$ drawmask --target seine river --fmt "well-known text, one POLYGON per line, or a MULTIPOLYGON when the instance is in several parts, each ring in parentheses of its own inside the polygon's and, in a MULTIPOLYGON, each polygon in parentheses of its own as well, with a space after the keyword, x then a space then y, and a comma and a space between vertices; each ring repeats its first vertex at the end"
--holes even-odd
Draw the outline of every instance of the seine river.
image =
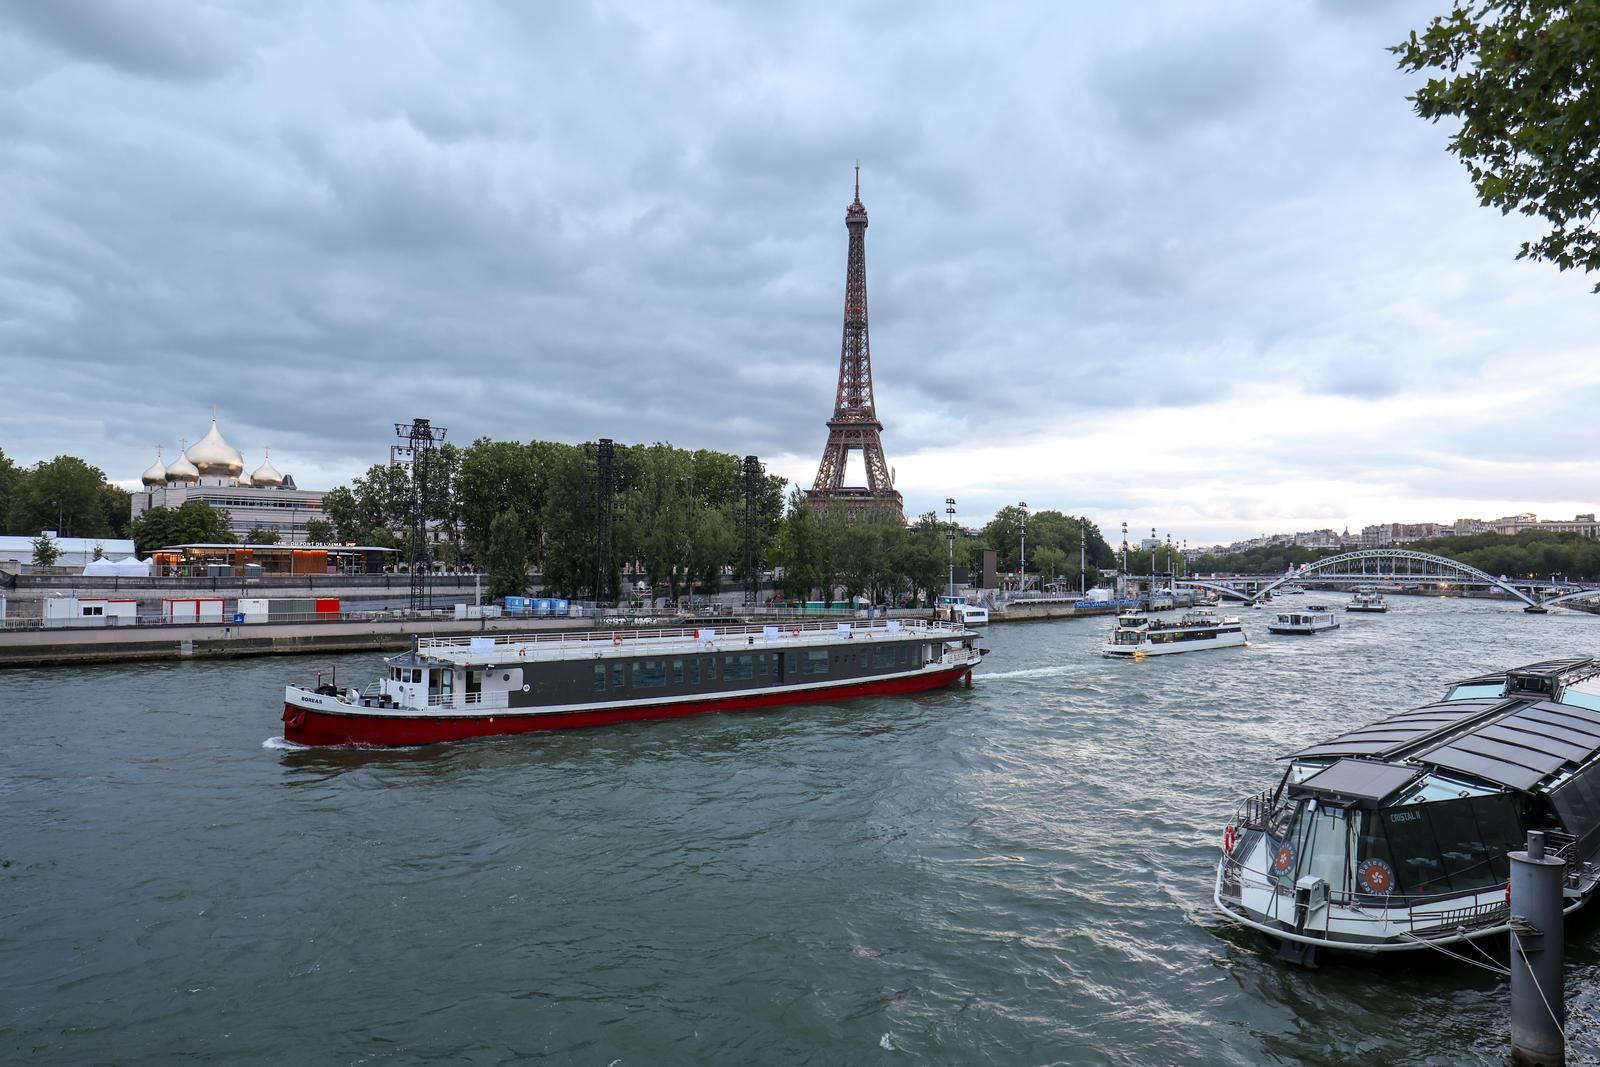
MULTIPOLYGON (((993 626, 992 653, 971 690, 497 740, 394 753, 287 751, 276 740, 283 682, 305 678, 313 662, 298 658, 1 673, 4 927, 0 929, 0 1059, 18 1063, 502 1063, 544 1056, 561 1064, 1187 1064, 1506 1063, 1508 989, 1501 978, 1433 958, 1290 968, 1260 938, 1219 921, 1210 899, 1221 828, 1239 796, 1274 780, 1274 758, 1296 745, 1431 699, 1453 678, 1542 658, 1600 652, 1600 617, 1561 613, 1539 618, 1491 602, 1398 598, 1390 616, 1345 616, 1342 630, 1312 638, 1269 637, 1262 612, 1245 612, 1253 646, 1128 664, 1099 658, 1106 619, 993 626)), ((1575 1062, 1591 1062, 1600 1033, 1600 919, 1572 924, 1567 989, 1575 1062)), ((351 681, 378 669, 378 656, 341 659, 351 681)))

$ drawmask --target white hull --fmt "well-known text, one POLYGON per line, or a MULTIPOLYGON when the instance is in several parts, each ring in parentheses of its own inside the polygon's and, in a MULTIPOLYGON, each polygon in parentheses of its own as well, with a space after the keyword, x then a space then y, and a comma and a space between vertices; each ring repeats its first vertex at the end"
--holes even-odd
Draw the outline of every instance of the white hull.
POLYGON ((1219 633, 1209 638, 1198 638, 1180 641, 1158 643, 1147 640, 1135 645, 1120 645, 1107 642, 1102 649, 1102 655, 1111 658, 1138 658, 1230 647, 1240 647, 1246 644, 1245 635, 1240 631, 1219 633))

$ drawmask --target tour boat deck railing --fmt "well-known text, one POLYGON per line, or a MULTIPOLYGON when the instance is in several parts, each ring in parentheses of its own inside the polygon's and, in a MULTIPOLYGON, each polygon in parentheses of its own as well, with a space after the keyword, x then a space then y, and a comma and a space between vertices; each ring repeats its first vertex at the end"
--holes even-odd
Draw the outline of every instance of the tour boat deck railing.
POLYGON ((632 648, 676 642, 711 642, 721 644, 744 638, 766 638, 769 632, 776 638, 843 636, 871 639, 889 637, 945 639, 968 633, 964 626, 939 621, 905 620, 853 620, 847 623, 799 620, 781 625, 763 624, 737 624, 706 627, 545 632, 541 633, 497 633, 445 638, 419 638, 416 648, 420 655, 458 654, 463 652, 504 651, 508 649, 526 649, 529 654, 549 650, 582 649, 598 651, 617 647, 632 648))

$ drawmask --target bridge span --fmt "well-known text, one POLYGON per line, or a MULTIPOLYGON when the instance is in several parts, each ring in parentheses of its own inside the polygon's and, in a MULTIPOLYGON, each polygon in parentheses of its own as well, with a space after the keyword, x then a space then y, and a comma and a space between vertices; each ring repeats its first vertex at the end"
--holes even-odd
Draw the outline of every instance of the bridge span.
POLYGON ((1374 548, 1342 553, 1317 560, 1287 574, 1206 579, 1177 579, 1175 585, 1204 588, 1247 603, 1255 603, 1287 582, 1310 580, 1354 586, 1387 582, 1402 582, 1409 585, 1474 586, 1498 588, 1533 609, 1600 596, 1600 585, 1496 577, 1462 562, 1434 554, 1403 548, 1374 548), (1244 583, 1250 588, 1244 591, 1229 583, 1244 583))

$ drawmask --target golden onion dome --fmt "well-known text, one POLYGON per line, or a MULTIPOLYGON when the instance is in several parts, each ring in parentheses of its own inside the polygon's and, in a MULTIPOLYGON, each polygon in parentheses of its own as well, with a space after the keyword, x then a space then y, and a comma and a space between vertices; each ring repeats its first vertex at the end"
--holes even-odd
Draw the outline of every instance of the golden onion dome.
POLYGON ((141 477, 142 484, 147 487, 158 487, 165 484, 167 480, 167 469, 162 461, 161 450, 158 446, 158 454, 156 462, 144 472, 141 477))
POLYGON ((180 444, 180 455, 177 460, 166 468, 166 477, 169 482, 181 482, 190 483, 198 481, 200 474, 196 466, 187 459, 186 452, 180 444))
POLYGON ((282 487, 285 477, 270 464, 270 448, 265 453, 263 464, 259 467, 249 476, 251 484, 261 487, 282 487))
POLYGON ((201 476, 237 478, 244 470, 243 455, 223 439, 213 417, 210 429, 200 441, 186 450, 185 456, 195 467, 201 476))
POLYGON ((253 483, 251 477, 248 475, 242 475, 235 481, 235 485, 239 487, 252 487, 253 483))

